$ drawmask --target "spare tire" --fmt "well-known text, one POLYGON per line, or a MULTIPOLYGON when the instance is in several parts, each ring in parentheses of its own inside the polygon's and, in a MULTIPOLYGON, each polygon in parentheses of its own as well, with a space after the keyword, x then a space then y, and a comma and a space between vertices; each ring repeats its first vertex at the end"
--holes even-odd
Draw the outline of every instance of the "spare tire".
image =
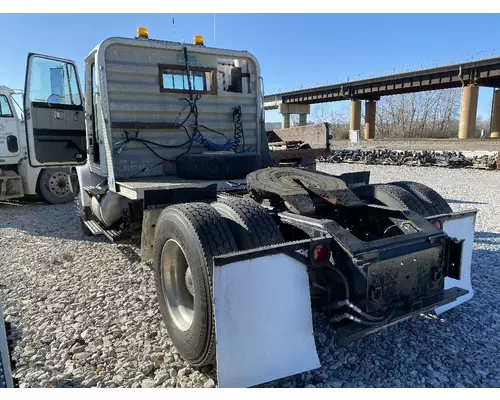
POLYGON ((236 243, 225 221, 215 209, 206 203, 191 203, 169 206, 163 210, 156 224, 153 251, 153 267, 160 310, 171 340, 183 359, 195 366, 213 364, 215 355, 215 328, 212 301, 212 281, 213 257, 237 251, 236 243))
POLYGON ((245 179, 248 174, 260 168, 261 168, 261 157, 257 154, 214 152, 206 152, 208 153, 194 154, 190 153, 177 157, 176 161, 177 175, 183 178, 190 179, 216 180, 231 179, 245 179))
POLYGON ((387 184, 371 184, 355 187, 351 189, 360 199, 372 203, 378 204, 397 209, 408 209, 424 216, 430 215, 429 211, 424 206, 418 198, 408 191, 398 186, 387 184))
POLYGON ((441 195, 431 188, 423 184, 417 182, 407 181, 400 181, 396 182, 392 182, 391 184, 398 186, 410 192, 415 196, 421 200, 424 205, 429 211, 433 215, 452 213, 453 211, 445 199, 441 195))
POLYGON ((236 242, 238 250, 249 250, 254 248, 282 243, 285 241, 280 231, 278 226, 266 209, 256 202, 249 199, 233 197, 221 198, 216 202, 211 204, 226 220, 236 242))

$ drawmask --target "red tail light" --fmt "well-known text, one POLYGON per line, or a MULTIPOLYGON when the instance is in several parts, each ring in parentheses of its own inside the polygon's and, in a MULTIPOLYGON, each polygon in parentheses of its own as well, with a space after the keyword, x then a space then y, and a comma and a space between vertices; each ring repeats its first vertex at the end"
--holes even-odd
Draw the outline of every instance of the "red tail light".
POLYGON ((317 261, 321 262, 326 260, 328 256, 328 250, 325 245, 320 244, 314 248, 313 255, 314 260, 317 261))

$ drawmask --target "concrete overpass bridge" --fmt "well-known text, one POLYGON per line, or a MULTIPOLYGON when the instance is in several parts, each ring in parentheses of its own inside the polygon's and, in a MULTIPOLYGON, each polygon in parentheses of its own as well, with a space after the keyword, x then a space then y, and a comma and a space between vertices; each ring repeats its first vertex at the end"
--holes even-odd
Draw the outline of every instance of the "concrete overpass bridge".
MULTIPOLYGON (((361 102, 365 101, 365 118, 364 135, 365 139, 373 139, 375 132, 376 102, 383 96, 453 88, 462 88, 462 98, 459 129, 459 138, 464 139, 474 137, 476 124, 479 87, 500 87, 500 57, 496 57, 427 69, 349 82, 266 95, 264 99, 265 110, 278 109, 282 115, 282 128, 290 127, 290 114, 299 114, 299 125, 306 125, 311 104, 349 100, 351 103, 350 130, 359 131, 361 124, 361 102)), ((495 90, 494 94, 491 127, 491 137, 500 137, 500 90, 495 90)))

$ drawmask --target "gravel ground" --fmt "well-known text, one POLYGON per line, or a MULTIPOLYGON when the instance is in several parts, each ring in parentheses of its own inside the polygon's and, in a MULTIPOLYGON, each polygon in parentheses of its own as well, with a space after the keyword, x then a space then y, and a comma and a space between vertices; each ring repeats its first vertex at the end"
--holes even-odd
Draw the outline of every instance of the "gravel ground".
MULTIPOLYGON (((32 202, 0 202, 0 297, 4 304, 6 318, 11 324, 10 338, 14 347, 13 358, 16 364, 14 375, 21 387, 216 387, 216 375, 212 368, 195 369, 186 365, 173 348, 159 316, 151 269, 139 261, 138 248, 134 245, 112 245, 99 238, 84 237, 72 205, 49 206, 32 202)), ((500 387, 500 314, 498 310, 500 279, 500 213, 493 208, 500 192, 499 172, 488 171, 334 164, 320 165, 317 169, 337 173, 371 169, 373 182, 387 182, 399 179, 414 180, 436 187, 455 210, 479 209, 473 265, 473 283, 476 293, 472 300, 440 317, 416 317, 344 347, 334 347, 328 337, 325 317, 314 315, 317 344, 322 365, 320 369, 269 383, 271 387, 500 387)))

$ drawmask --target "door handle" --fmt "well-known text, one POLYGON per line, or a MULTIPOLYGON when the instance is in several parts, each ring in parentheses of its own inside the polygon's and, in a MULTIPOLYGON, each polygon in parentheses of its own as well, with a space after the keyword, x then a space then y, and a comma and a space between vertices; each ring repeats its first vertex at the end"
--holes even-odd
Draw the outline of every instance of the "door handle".
POLYGON ((54 117, 55 119, 64 120, 65 116, 65 113, 63 111, 57 110, 55 111, 54 112, 54 117))

